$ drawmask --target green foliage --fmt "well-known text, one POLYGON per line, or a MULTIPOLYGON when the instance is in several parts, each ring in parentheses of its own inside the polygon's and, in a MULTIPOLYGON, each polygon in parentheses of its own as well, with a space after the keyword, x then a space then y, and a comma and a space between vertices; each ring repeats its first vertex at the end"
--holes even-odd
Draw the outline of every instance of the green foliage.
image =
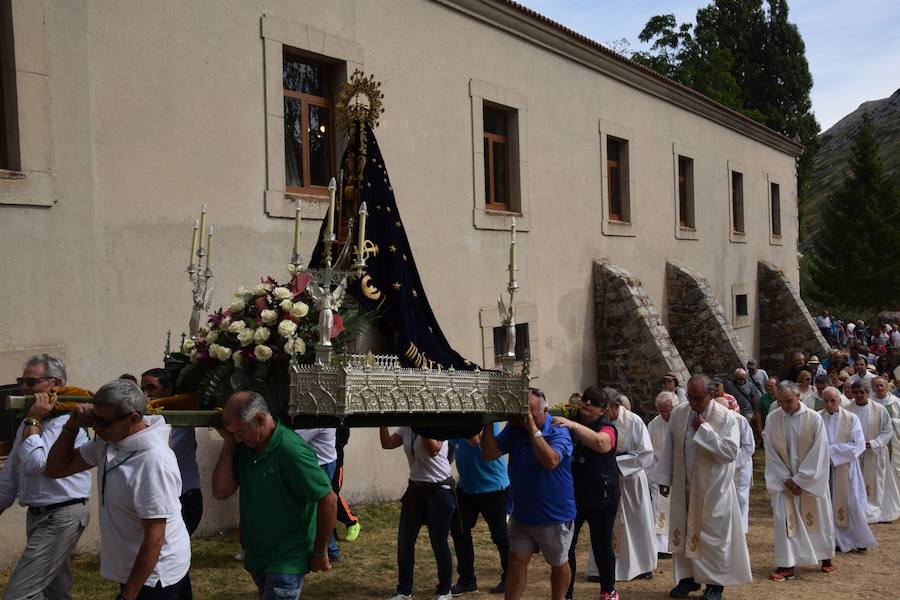
POLYGON ((678 24, 673 14, 652 16, 638 37, 643 43, 652 43, 650 52, 635 52, 633 59, 791 138, 799 138, 807 147, 798 164, 798 186, 802 195, 808 181, 818 143, 819 126, 811 110, 810 91, 812 87, 812 78, 805 55, 805 46, 797 26, 788 21, 787 0, 766 0, 764 8, 763 0, 717 0, 696 12, 696 25, 678 24))
POLYGON ((886 175, 878 154, 875 129, 868 114, 864 114, 861 125, 852 142, 848 173, 839 188, 829 196, 820 208, 821 227, 807 259, 809 270, 807 287, 810 298, 824 304, 847 307, 849 312, 869 314, 900 305, 900 227, 900 193, 894 181, 886 175))

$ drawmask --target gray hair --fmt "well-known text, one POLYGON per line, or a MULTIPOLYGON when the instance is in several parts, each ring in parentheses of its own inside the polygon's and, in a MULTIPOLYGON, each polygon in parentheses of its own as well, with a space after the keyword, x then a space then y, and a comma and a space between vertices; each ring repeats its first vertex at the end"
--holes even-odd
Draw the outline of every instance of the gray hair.
POLYGON ((678 402, 678 398, 676 394, 672 392, 667 391, 663 391, 658 394, 655 399, 655 405, 658 409, 661 402, 668 401, 672 404, 673 408, 678 402))
POLYGON ((26 363, 25 369, 39 364, 44 366, 44 376, 59 379, 62 385, 66 384, 67 378, 65 366, 61 358, 45 353, 32 356, 26 363))
POLYGON ((94 406, 108 406, 113 407, 118 415, 124 415, 134 412, 143 415, 146 407, 147 399, 137 384, 129 380, 121 379, 116 379, 102 386, 96 393, 93 399, 94 406))
POLYGON ((794 394, 799 396, 800 392, 798 384, 796 382, 788 380, 783 380, 778 383, 777 388, 778 391, 789 391, 794 394))
POLYGON ((715 385, 710 378, 710 377, 703 373, 699 373, 689 377, 691 378, 687 382, 689 386, 692 382, 702 382, 704 386, 705 391, 710 395, 715 389, 715 385))
POLYGON ((243 404, 238 411, 238 416, 241 421, 245 423, 249 423, 253 421, 257 414, 262 413, 267 416, 270 415, 269 407, 263 396, 256 392, 248 391, 244 393, 245 398, 243 404))

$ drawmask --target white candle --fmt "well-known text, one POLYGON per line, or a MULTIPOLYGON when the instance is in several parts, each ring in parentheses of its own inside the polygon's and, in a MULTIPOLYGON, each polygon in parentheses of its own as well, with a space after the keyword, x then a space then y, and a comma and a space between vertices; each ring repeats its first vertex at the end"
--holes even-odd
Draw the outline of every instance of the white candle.
POLYGON ((509 254, 509 268, 510 282, 515 282, 515 273, 517 269, 516 250, 516 223, 515 218, 512 219, 511 234, 511 238, 509 254))
POLYGON ((301 231, 301 201, 299 197, 296 200, 296 207, 295 220, 294 233, 293 256, 298 256, 299 252, 301 231))
POLYGON ((357 248, 359 261, 362 262, 364 255, 364 250, 366 235, 367 211, 367 207, 365 202, 362 202, 359 210, 359 222, 358 241, 357 248))
POLYGON ((207 204, 204 202, 202 206, 202 210, 200 218, 199 226, 199 230, 200 234, 199 239, 200 248, 204 248, 203 247, 202 233, 206 230, 205 224, 206 222, 207 204))
POLYGON ((195 219, 192 237, 191 253, 190 254, 189 267, 193 267, 198 245, 199 237, 199 220, 195 219))
POLYGON ((209 226, 206 249, 206 270, 209 271, 211 263, 211 242, 213 235, 213 226, 209 226))
POLYGON ((334 234, 335 206, 336 184, 335 178, 333 176, 328 184, 329 198, 329 205, 327 219, 327 227, 326 236, 330 236, 334 234))

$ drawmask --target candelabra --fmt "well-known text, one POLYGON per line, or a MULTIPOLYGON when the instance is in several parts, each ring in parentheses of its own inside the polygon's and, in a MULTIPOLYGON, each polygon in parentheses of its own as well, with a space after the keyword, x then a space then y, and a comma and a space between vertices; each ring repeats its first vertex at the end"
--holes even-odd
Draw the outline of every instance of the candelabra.
POLYGON ((210 225, 205 247, 202 238, 206 222, 207 206, 204 202, 200 218, 195 220, 193 232, 192 245, 189 265, 186 271, 192 286, 192 311, 189 326, 189 331, 192 338, 197 336, 199 329, 201 313, 209 309, 212 292, 212 286, 210 280, 213 276, 211 268, 211 245, 213 234, 213 227, 210 225), (205 258, 205 268, 201 267, 204 263, 205 258), (197 259, 195 264, 195 255, 197 259))
POLYGON ((510 244, 509 281, 507 287, 507 291, 509 298, 508 304, 504 302, 502 295, 498 296, 498 306, 503 325, 506 330, 505 351, 501 358, 502 370, 508 374, 514 374, 516 359, 515 349, 516 345, 516 330, 514 298, 519 286, 516 277, 516 221, 513 217, 511 227, 511 239, 510 244))

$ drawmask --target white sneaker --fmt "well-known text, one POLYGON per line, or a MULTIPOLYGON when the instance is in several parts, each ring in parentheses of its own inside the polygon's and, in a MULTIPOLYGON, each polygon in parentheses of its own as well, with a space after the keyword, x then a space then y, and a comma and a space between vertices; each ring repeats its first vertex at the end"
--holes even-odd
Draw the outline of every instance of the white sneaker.
POLYGON ((411 600, 412 596, 411 595, 397 594, 395 596, 390 599, 391 600, 411 600))
POLYGON ((243 561, 245 557, 245 553, 243 549, 242 549, 236 553, 233 557, 235 561, 243 561))
POLYGON ((452 594, 435 594, 432 599, 433 600, 452 600, 452 594))

